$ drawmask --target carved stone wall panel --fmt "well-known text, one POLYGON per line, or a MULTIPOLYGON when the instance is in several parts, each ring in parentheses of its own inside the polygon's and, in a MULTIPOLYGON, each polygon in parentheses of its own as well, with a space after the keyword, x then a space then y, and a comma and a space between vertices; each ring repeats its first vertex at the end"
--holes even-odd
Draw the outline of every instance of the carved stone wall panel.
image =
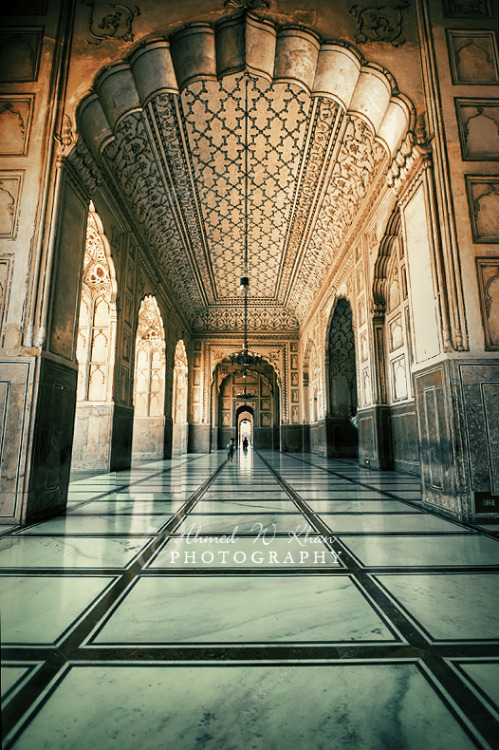
POLYGON ((476 258, 481 307, 482 321, 485 337, 485 350, 499 350, 499 258, 476 258))
POLYGON ((497 38, 494 31, 447 31, 447 37, 452 75, 454 84, 495 84, 499 82, 499 70, 497 48, 497 38))
POLYGON ((392 398, 393 402, 401 401, 407 398, 408 394, 407 371, 407 365, 405 355, 403 355, 391 361, 390 366, 391 386, 392 398))
POLYGON ((0 259, 0 342, 2 333, 4 314, 8 306, 9 290, 9 280, 11 263, 10 259, 0 259))
POLYGON ((454 18, 487 18, 491 16, 491 9, 490 0, 443 0, 444 10, 445 17, 454 18))
POLYGON ((0 32, 0 82, 16 82, 33 81, 37 79, 43 33, 43 29, 34 27, 4 27, 0 32))
POLYGON ((456 99, 456 107, 461 145, 462 159, 479 161, 486 160, 499 160, 499 99, 456 99))
POLYGON ((16 0, 16 2, 2 9, 2 14, 7 16, 12 15, 45 15, 47 11, 47 0, 16 0))
POLYGON ((0 98, 0 155, 13 155, 22 156, 27 153, 29 140, 34 100, 34 95, 2 95, 0 98))
POLYGON ((471 223, 473 237, 473 241, 479 243, 499 243, 499 177, 475 176, 466 176, 466 181, 471 223))
POLYGON ((18 220, 24 172, 5 171, 0 173, 0 238, 7 239, 15 239, 17 235, 18 225, 18 220))

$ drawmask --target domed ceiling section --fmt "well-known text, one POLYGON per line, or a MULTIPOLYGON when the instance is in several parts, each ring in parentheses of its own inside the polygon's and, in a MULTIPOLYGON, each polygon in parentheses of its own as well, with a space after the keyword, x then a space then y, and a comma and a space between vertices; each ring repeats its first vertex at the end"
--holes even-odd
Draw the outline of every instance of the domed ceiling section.
POLYGON ((143 44, 128 60, 99 74, 92 93, 80 105, 78 116, 80 133, 108 181, 120 192, 140 234, 157 260, 158 270, 175 293, 194 330, 240 330, 242 323, 239 277, 243 275, 245 217, 248 225, 249 325, 252 330, 295 330, 304 319, 358 211, 396 151, 409 126, 410 103, 397 92, 389 74, 375 66, 363 65, 357 53, 343 44, 320 43, 313 33, 293 28, 277 31, 272 24, 247 15, 227 19, 215 27, 197 23, 166 39, 143 44), (245 214, 245 147, 248 160, 248 210, 245 214))

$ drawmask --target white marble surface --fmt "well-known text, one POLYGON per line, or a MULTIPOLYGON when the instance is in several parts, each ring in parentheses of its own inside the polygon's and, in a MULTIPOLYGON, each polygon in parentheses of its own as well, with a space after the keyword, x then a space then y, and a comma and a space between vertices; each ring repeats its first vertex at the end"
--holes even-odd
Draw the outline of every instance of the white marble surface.
POLYGON ((485 663, 478 661, 473 662, 461 663, 460 666, 463 671, 470 679, 486 696, 497 714, 499 711, 499 661, 485 663))
POLYGON ((345 500, 349 499, 370 500, 387 500, 386 496, 374 490, 365 489, 359 490, 352 489, 348 490, 335 491, 329 490, 316 489, 312 490, 304 490, 297 492, 304 500, 313 499, 345 500))
POLYGON ((412 514, 371 514, 367 513, 356 515, 329 514, 325 513, 320 514, 321 518, 333 532, 339 534, 353 532, 379 532, 390 533, 409 532, 464 533, 472 533, 469 529, 441 518, 424 513, 417 512, 412 514))
POLYGON ((442 574, 380 575, 376 577, 407 610, 428 632, 434 640, 448 640, 499 639, 499 611, 497 605, 499 598, 499 580, 497 576, 484 573, 461 574, 451 573, 442 574))
POLYGON ((276 533, 287 533, 293 531, 313 530, 311 526, 300 512, 292 513, 269 513, 265 514, 259 513, 230 514, 222 515, 197 514, 195 511, 189 514, 179 526, 175 529, 175 533, 185 533, 194 525, 196 530, 200 528, 199 535, 206 535, 212 533, 231 533, 236 529, 237 534, 246 533, 256 535, 264 528, 269 528, 271 532, 275 529, 276 533))
POLYGON ((30 666, 13 666, 2 664, 1 669, 1 692, 2 698, 29 672, 31 671, 32 667, 30 666))
POLYGON ((104 589, 114 579, 110 577, 98 576, 79 576, 8 576, 0 577, 0 599, 2 603, 2 645, 18 643, 47 644, 55 642, 62 634, 104 589))
POLYGON ((406 504, 388 498, 384 500, 307 500, 307 505, 314 511, 318 513, 324 512, 335 513, 364 513, 369 514, 376 513, 419 514, 421 511, 406 504))
POLYGON ((242 499, 212 500, 204 496, 195 505, 193 511, 195 514, 232 513, 238 514, 245 513, 255 514, 262 513, 287 513, 296 511, 297 507, 291 499, 283 500, 262 500, 255 498, 246 500, 242 499))
POLYGON ((470 750, 475 746, 438 696, 430 687, 414 664, 374 665, 277 666, 227 666, 215 667, 178 665, 122 667, 112 666, 75 666, 71 670, 16 743, 15 750, 90 750, 113 747, 123 750, 157 750, 165 748, 179 750, 379 750, 470 750))
POLYGON ((151 514, 156 515, 160 514, 167 515, 171 515, 185 505, 185 501, 164 501, 160 500, 156 501, 127 500, 123 501, 117 500, 112 500, 108 501, 102 500, 100 501, 92 501, 80 506, 72 511, 72 516, 84 514, 87 515, 109 515, 130 514, 142 516, 151 514))
POLYGON ((95 639, 95 643, 181 643, 316 642, 393 641, 393 636, 370 605, 347 576, 225 576, 194 576, 144 577, 133 587, 95 639))
POLYGON ((0 540, 0 567, 5 568, 28 568, 32 569, 49 568, 59 569, 64 568, 93 568, 100 569, 125 567, 148 543, 151 537, 139 538, 117 538, 72 536, 60 537, 34 537, 27 535, 0 540))
POLYGON ((112 515, 108 516, 92 516, 72 514, 55 518, 27 528, 18 535, 22 536, 31 535, 50 535, 54 534, 75 535, 90 534, 94 535, 103 534, 149 534, 154 533, 170 519, 173 513, 169 513, 162 515, 151 515, 141 516, 137 515, 127 516, 112 515))
POLYGON ((473 534, 462 534, 457 537, 449 535, 424 537, 412 536, 386 537, 373 535, 368 537, 351 537, 343 540, 347 547, 367 566, 397 567, 402 566, 452 566, 499 565, 499 543, 492 539, 473 534))

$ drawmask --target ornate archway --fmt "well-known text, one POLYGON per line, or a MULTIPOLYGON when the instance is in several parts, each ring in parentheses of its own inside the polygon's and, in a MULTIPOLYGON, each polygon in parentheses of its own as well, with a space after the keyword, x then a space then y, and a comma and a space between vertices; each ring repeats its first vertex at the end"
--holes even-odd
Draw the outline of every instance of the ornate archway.
POLYGON ((139 311, 135 350, 134 405, 134 419, 132 453, 134 458, 162 458, 164 453, 165 403, 165 334, 162 319, 155 296, 149 295, 142 300, 139 311))

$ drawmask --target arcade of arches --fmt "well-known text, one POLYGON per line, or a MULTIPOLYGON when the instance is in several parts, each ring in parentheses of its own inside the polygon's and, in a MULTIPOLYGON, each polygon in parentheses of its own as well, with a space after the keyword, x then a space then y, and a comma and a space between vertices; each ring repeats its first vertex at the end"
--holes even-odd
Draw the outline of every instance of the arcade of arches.
POLYGON ((65 511, 70 470, 127 470, 132 461, 214 451, 245 432, 256 447, 357 460, 365 467, 402 470, 421 478, 423 505, 459 520, 494 519, 499 512, 498 412, 499 376, 499 175, 497 20, 492 4, 433 0, 393 5, 389 24, 376 24, 370 4, 318 2, 221 0, 125 3, 117 15, 104 14, 109 5, 51 0, 11 6, 1 30, 0 174, 1 516, 3 523, 30 523, 65 511), (243 343, 243 301, 237 285, 245 270, 249 278, 248 329, 250 347, 264 362, 242 374, 228 359, 243 343), (247 269, 242 268, 245 225, 249 252, 247 269))

